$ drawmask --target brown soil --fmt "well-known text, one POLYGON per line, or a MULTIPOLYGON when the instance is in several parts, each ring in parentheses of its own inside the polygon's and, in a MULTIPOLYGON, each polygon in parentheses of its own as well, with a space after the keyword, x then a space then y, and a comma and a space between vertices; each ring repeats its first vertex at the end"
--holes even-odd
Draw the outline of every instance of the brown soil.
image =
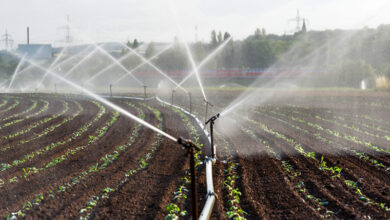
MULTIPOLYGON (((226 219, 226 213, 230 207, 227 201, 229 191, 223 188, 223 182, 228 177, 224 171, 228 167, 227 160, 238 163, 238 180, 235 185, 241 191, 240 202, 237 207, 248 213, 245 217, 249 219, 320 219, 327 213, 333 213, 330 218, 341 219, 385 219, 390 217, 389 212, 377 205, 368 204, 351 188, 346 185, 345 180, 355 181, 362 193, 373 202, 382 203, 390 207, 390 172, 381 167, 376 167, 369 162, 352 155, 348 149, 363 153, 390 167, 390 154, 377 152, 362 145, 332 135, 286 117, 278 116, 266 110, 273 110, 289 115, 294 115, 304 120, 341 133, 354 136, 364 141, 369 141, 381 148, 390 149, 388 141, 367 135, 364 131, 385 136, 386 132, 375 130, 375 126, 390 130, 390 124, 378 120, 390 116, 390 100, 387 94, 351 92, 338 93, 302 92, 286 95, 267 104, 265 113, 249 115, 253 120, 266 124, 268 128, 278 132, 300 144, 306 152, 315 152, 317 161, 302 155, 295 149, 295 145, 263 130, 260 126, 249 123, 237 124, 234 135, 224 135, 219 131, 216 139, 218 160, 213 168, 215 190, 218 197, 211 219, 226 219), (358 132, 315 118, 315 115, 334 120, 333 116, 343 116, 346 120, 339 123, 357 126, 362 122, 373 127, 359 127, 363 132, 358 132), (330 172, 319 169, 318 163, 322 155, 328 166, 337 166, 342 169, 341 176, 335 179, 330 172), (292 179, 281 162, 286 160, 300 175, 292 179), (308 194, 327 202, 320 210, 316 201, 307 198, 308 194), (301 192, 295 187, 303 181, 306 191, 301 192), (316 139, 316 134, 333 142, 332 144, 316 139), (270 153, 268 146, 280 157, 276 158, 270 153), (368 114, 377 121, 361 117, 368 114), (310 131, 308 133, 300 132, 296 127, 310 131), (253 131, 254 136, 248 134, 245 130, 253 131), (287 106, 287 102, 298 106, 287 106), (302 112, 297 116, 294 111, 302 112), (333 114, 325 111, 332 110, 333 114)), ((185 151, 178 145, 164 137, 149 161, 146 169, 142 169, 123 182, 126 171, 139 168, 139 159, 149 153, 154 142, 156 133, 142 126, 137 139, 114 162, 101 171, 89 174, 77 184, 51 198, 48 194, 49 190, 57 191, 60 186, 72 181, 79 173, 100 162, 102 157, 113 152, 117 146, 126 143, 136 123, 128 118, 121 115, 118 121, 109 128, 105 136, 96 143, 76 153, 54 167, 42 170, 16 183, 2 183, 0 190, 0 216, 20 210, 27 201, 32 201, 38 193, 46 196, 40 204, 24 211, 27 219, 77 219, 80 215, 80 210, 86 206, 93 196, 98 196, 107 187, 118 189, 106 199, 100 199, 97 204, 91 211, 91 218, 100 219, 162 219, 167 215, 166 206, 173 201, 174 193, 190 164, 185 151)), ((38 117, 29 119, 10 127, 3 135, 10 134, 24 128, 48 115, 52 115, 62 111, 64 101, 68 101, 70 109, 65 115, 40 126, 27 133, 1 143, 2 148, 8 144, 16 146, 0 154, 0 163, 8 163, 53 142, 67 139, 73 132, 92 119, 98 111, 97 107, 85 98, 69 96, 39 95, 12 95, 12 97, 0 97, 10 100, 1 110, 5 109, 17 99, 22 103, 8 112, 1 113, 1 118, 24 111, 32 105, 31 99, 44 98, 50 102, 49 110, 38 117), (17 144, 23 140, 29 139, 47 127, 58 123, 65 117, 78 111, 74 101, 79 102, 84 108, 83 112, 73 120, 64 124, 48 135, 26 144, 17 144)), ((113 111, 107 107, 107 113, 84 134, 75 140, 19 165, 0 172, 0 179, 6 180, 14 176, 23 174, 23 168, 32 167, 40 167, 69 150, 86 144, 90 135, 110 120, 113 111)), ((154 125, 158 125, 158 120, 150 110, 141 104, 145 103, 159 109, 163 118, 163 130, 175 137, 182 136, 190 139, 190 131, 178 114, 154 101, 130 101, 145 112, 145 120, 154 125)), ((203 169, 198 175, 199 184, 200 212, 203 206, 205 193, 204 174, 203 169)), ((193 111, 200 113, 200 119, 204 120, 204 103, 193 104, 193 111)), ((136 109, 124 104, 124 100, 112 100, 133 114, 137 114, 136 109)), ((201 136, 200 142, 205 144, 203 156, 210 154, 205 136, 201 136)), ((191 213, 190 196, 181 207, 191 213)), ((226 93, 226 97, 218 102, 227 102, 232 99, 232 94, 226 93)), ((210 108, 209 115, 216 113, 219 107, 210 108)), ((38 107, 28 114, 39 111, 43 104, 39 102, 38 107)), ((199 127, 197 132, 202 134, 199 127)))

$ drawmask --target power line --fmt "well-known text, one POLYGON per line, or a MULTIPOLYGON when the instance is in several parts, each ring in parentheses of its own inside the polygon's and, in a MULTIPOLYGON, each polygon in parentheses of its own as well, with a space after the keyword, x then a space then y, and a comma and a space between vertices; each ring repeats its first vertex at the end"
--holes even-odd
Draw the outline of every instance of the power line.
POLYGON ((5 45, 5 49, 8 50, 12 48, 14 41, 11 35, 7 33, 9 32, 6 30, 4 35, 2 35, 2 37, 0 41, 5 45))

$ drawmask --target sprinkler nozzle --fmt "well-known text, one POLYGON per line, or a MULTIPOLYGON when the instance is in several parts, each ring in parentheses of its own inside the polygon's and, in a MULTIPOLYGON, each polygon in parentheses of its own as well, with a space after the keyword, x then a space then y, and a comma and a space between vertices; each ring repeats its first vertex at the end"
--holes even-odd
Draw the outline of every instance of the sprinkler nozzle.
POLYGON ((216 115, 211 117, 208 121, 206 121, 205 125, 206 123, 206 125, 211 122, 212 123, 214 123, 215 120, 219 118, 220 114, 219 112, 217 115, 216 113, 216 115))
POLYGON ((191 141, 192 140, 185 139, 181 137, 180 136, 177 140, 178 143, 182 145, 186 148, 190 150, 190 149, 194 149, 195 151, 199 151, 202 149, 191 141))
POLYGON ((203 101, 208 105, 211 105, 209 106, 214 107, 214 105, 207 100, 205 98, 203 101))

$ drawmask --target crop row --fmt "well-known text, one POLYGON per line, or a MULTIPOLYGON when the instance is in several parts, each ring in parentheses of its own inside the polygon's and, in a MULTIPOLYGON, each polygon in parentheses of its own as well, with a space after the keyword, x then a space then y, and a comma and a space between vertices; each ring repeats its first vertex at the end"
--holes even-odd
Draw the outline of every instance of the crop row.
POLYGON ((7 108, 2 110, 0 110, 0 113, 4 113, 9 111, 17 107, 20 103, 20 101, 18 100, 14 100, 14 103, 7 108))
MULTIPOLYGON (((8 180, 9 183, 13 183, 18 182, 19 179, 27 179, 30 175, 38 173, 47 169, 53 167, 66 160, 72 155, 76 154, 79 151, 86 148, 91 145, 95 143, 104 136, 107 131, 109 127, 117 121, 119 116, 119 112, 115 112, 112 116, 110 121, 106 123, 103 127, 99 129, 95 132, 96 136, 89 136, 88 143, 85 145, 79 146, 72 149, 68 149, 65 153, 58 157, 57 157, 51 161, 39 168, 35 167, 28 167, 22 168, 23 171, 22 175, 17 175, 10 178, 8 180)), ((49 145, 50 147, 33 152, 29 155, 28 160, 34 158, 35 154, 38 155, 45 154, 43 153, 54 149, 53 144, 53 146, 49 145)), ((25 158, 21 160, 17 160, 16 166, 26 162, 25 158)))
MULTIPOLYGON (((298 170, 298 172, 294 166, 287 160, 283 160, 280 154, 275 151, 268 141, 264 140, 260 138, 251 130, 250 130, 243 127, 240 129, 246 133, 259 144, 265 147, 268 154, 272 157, 278 160, 283 169, 283 170, 288 177, 290 182, 293 186, 294 190, 296 190, 299 195, 304 199, 310 201, 314 204, 315 208, 320 214, 324 218, 329 218, 334 217, 335 213, 337 213, 337 210, 332 210, 326 206, 328 205, 328 201, 325 199, 314 195, 311 191, 307 189, 305 185, 306 185, 304 181, 300 179, 302 172, 298 170)), ((341 169, 336 167, 333 168, 323 167, 329 170, 330 169, 334 169, 340 171, 335 175, 340 175, 341 169)))
MULTIPOLYGON (((177 219, 179 216, 184 217, 188 215, 188 213, 186 210, 182 210, 185 203, 188 197, 189 191, 187 187, 191 182, 190 174, 188 169, 186 169, 184 177, 180 178, 180 184, 174 193, 173 202, 172 202, 166 206, 166 211, 168 212, 164 219, 177 219)), ((190 136, 192 137, 192 141, 197 145, 203 148, 203 144, 199 143, 200 136, 196 128, 192 123, 188 115, 183 112, 175 107, 171 107, 172 110, 178 114, 186 126, 190 131, 190 136)), ((195 166, 198 171, 200 164, 201 166, 200 155, 203 153, 200 151, 195 154, 195 166)))
MULTIPOLYGON (((18 130, 17 132, 4 136, 1 137, 0 140, 1 141, 17 137, 18 136, 26 133, 37 127, 50 121, 55 118, 52 117, 54 116, 49 116, 44 119, 34 123, 25 129, 18 130)), ((44 106, 36 113, 33 115, 38 115, 43 113, 43 112, 47 111, 49 107, 49 103, 47 101, 44 106)), ((21 122, 18 120, 11 122, 7 125, 9 126, 13 125, 16 123, 21 122)), ((24 119, 20 120, 23 121, 24 119)))
MULTIPOLYGON (((44 118, 41 120, 34 123, 25 129, 19 130, 18 132, 11 134, 7 135, 9 136, 3 136, 7 138, 13 136, 11 137, 16 137, 22 134, 24 134, 30 131, 34 128, 38 127, 38 126, 48 122, 66 113, 69 109, 68 103, 66 102, 64 102, 64 109, 61 113, 44 118)), ((10 146, 12 145, 8 145, 0 149, 0 151, 5 151, 9 149, 11 149, 16 145, 10 146)), ((48 106, 49 105, 45 105, 39 112, 33 114, 40 114, 46 110, 47 110, 48 106)), ((15 145, 22 144, 29 142, 30 141, 25 140, 21 140, 15 145)))
MULTIPOLYGON (((61 146, 71 142, 75 140, 79 137, 84 133, 88 131, 88 128, 92 126, 95 123, 105 114, 106 110, 103 105, 97 102, 93 103, 99 108, 99 112, 98 113, 92 120, 85 124, 79 129, 71 134, 71 136, 64 140, 53 142, 37 150, 32 152, 25 155, 20 159, 15 160, 10 164, 2 163, 1 166, 1 171, 3 171, 10 168, 14 166, 17 166, 26 162, 34 158, 37 156, 43 155, 48 152, 59 146, 61 146)), ((41 136, 48 133, 49 131, 55 129, 55 127, 51 128, 50 129, 50 130, 46 130, 40 134, 38 135, 41 136)), ((65 118, 60 124, 66 123, 68 121, 72 119, 73 118, 65 118)), ((79 111, 71 117, 75 117, 82 111, 79 111)), ((21 141, 24 143, 31 141, 29 140, 25 141, 21 141)))
MULTIPOLYGON (((11 212, 4 217, 8 219, 20 217, 24 217, 28 211, 32 209, 34 205, 35 206, 39 206, 42 201, 50 199, 55 199, 57 194, 62 193, 70 189, 74 186, 78 184, 89 175, 97 172, 106 168, 110 164, 118 158, 121 152, 125 151, 127 144, 117 147, 111 154, 107 154, 99 160, 102 162, 96 164, 81 172, 77 175, 69 182, 62 185, 58 186, 58 190, 50 190, 46 193, 38 194, 35 197, 32 201, 26 201, 23 205, 21 209, 15 212, 11 212)), ((46 169, 54 166, 59 163, 63 162, 68 156, 74 155, 77 151, 85 148, 97 142, 107 131, 110 126, 118 120, 119 114, 117 111, 112 116, 110 121, 106 123, 103 127, 99 129, 95 132, 96 136, 91 136, 87 144, 83 146, 77 147, 74 149, 69 150, 64 154, 56 158, 50 162, 44 165, 41 169, 46 169)), ((73 133, 72 137, 76 137, 80 136, 80 130, 86 131, 85 128, 87 128, 102 117, 106 111, 103 105, 97 102, 93 103, 98 106, 100 111, 94 118, 94 119, 77 131, 77 136, 73 133)), ((34 174, 34 169, 30 169, 31 174, 34 174)), ((139 129, 135 129, 137 130, 132 132, 138 132, 139 129)), ((132 139, 133 141, 136 139, 132 139)))
MULTIPOLYGON (((78 102, 77 101, 73 101, 73 102, 78 108, 76 112, 66 117, 61 121, 60 122, 50 126, 51 127, 47 127, 39 133, 28 139, 22 140, 18 143, 23 144, 30 142, 39 138, 47 135, 52 132, 56 129, 68 122, 71 121, 81 114, 84 110, 83 106, 78 102)), ((68 104, 66 103, 65 102, 65 107, 63 111, 53 116, 55 118, 53 119, 60 117, 68 112, 69 108, 68 104)))
MULTIPOLYGON (((381 162, 376 159, 372 158, 364 152, 358 151, 342 145, 338 143, 328 139, 324 137, 319 133, 314 133, 314 134, 310 131, 296 125, 291 124, 286 121, 283 120, 279 117, 275 117, 267 114, 267 116, 273 119, 283 123, 290 127, 291 127, 299 131, 312 136, 317 140, 333 146, 350 153, 356 157, 378 168, 384 168, 385 172, 390 172, 390 167, 387 166, 381 162)), ((294 121, 301 123, 302 123, 320 131, 324 131, 320 125, 306 122, 303 119, 292 116, 287 115, 280 112, 276 112, 271 110, 266 112, 272 113, 279 116, 287 117, 294 121)), ((266 113, 262 111, 258 111, 257 113, 259 113, 266 114, 266 113)))
MULTIPOLYGON (((225 214, 225 217, 230 219, 241 220, 246 219, 245 216, 248 216, 248 213, 244 211, 241 207, 240 203, 240 199, 242 195, 237 183, 240 178, 237 170, 240 164, 236 162, 231 158, 227 161, 223 161, 224 167, 225 167, 224 172, 224 180, 222 183, 222 189, 226 191, 226 196, 224 200, 228 208, 225 214)), ((229 143, 225 140, 224 140, 220 134, 216 132, 215 135, 216 140, 218 143, 218 148, 220 152, 227 151, 226 155, 230 155, 229 148, 229 143)))
POLYGON ((357 182, 349 179, 343 178, 342 171, 341 167, 335 166, 331 166, 327 165, 327 159, 322 155, 318 155, 314 152, 306 152, 302 145, 296 142, 295 140, 269 128, 264 124, 258 121, 255 121, 251 119, 246 117, 245 119, 249 122, 253 124, 257 125, 264 131, 276 137, 277 138, 285 141, 294 147, 294 149, 302 155, 318 164, 318 167, 321 171, 328 172, 332 178, 337 178, 341 180, 343 179, 344 184, 348 187, 352 189, 354 193, 358 195, 360 200, 364 201, 367 204, 380 207, 386 211, 390 211, 390 209, 383 203, 375 202, 374 200, 367 197, 358 186, 357 182), (355 183, 352 188, 350 184, 347 184, 352 182, 355 183))
MULTIPOLYGON (((138 159, 138 167, 134 169, 130 169, 126 171, 122 180, 117 185, 113 186, 108 186, 103 189, 99 195, 92 196, 85 206, 79 211, 80 215, 80 219, 88 219, 91 217, 93 209, 97 206, 99 201, 106 200, 110 198, 113 193, 118 191, 124 185, 130 180, 131 176, 142 170, 146 169, 149 164, 149 160, 153 159, 153 155, 157 149, 160 145, 163 139, 160 133, 155 133, 154 141, 151 146, 148 152, 144 155, 138 159)), ((147 108, 152 112, 159 122, 157 126, 161 130, 163 126, 163 118, 159 110, 149 106, 145 104, 140 104, 147 108)), ((136 124, 137 127, 129 138, 128 146, 131 146, 134 142, 136 137, 138 137, 139 124, 136 124)), ((142 120, 145 117, 141 109, 137 107, 138 115, 142 115, 142 120)), ((132 105, 131 103, 127 103, 128 105, 132 105)))
MULTIPOLYGON (((313 115, 313 117, 319 120, 340 126, 354 131, 365 135, 370 136, 374 138, 378 138, 383 139, 387 141, 390 141, 390 137, 389 135, 385 135, 373 134, 367 131, 365 131, 358 127, 352 125, 352 126, 349 125, 345 123, 341 123, 334 119, 329 119, 322 117, 319 115, 313 115)), ((303 113, 299 111, 294 110, 292 112, 298 115, 302 115, 303 113)))
MULTIPOLYGON (((390 154, 390 149, 384 149, 371 143, 370 141, 361 140, 361 139, 355 136, 342 133, 335 130, 332 130, 328 128, 324 128, 318 124, 312 122, 308 122, 307 124, 316 128, 317 130, 324 131, 329 134, 338 138, 342 138, 346 140, 354 143, 359 144, 366 147, 378 152, 382 153, 386 153, 390 154)), ((301 113, 298 114, 301 115, 301 113)))
MULTIPOLYGON (((45 105, 37 112, 31 115, 31 116, 29 115, 25 117, 17 119, 14 120, 6 123, 0 126, 0 130, 7 127, 12 126, 16 124, 24 121, 30 118, 38 115, 42 113, 48 109, 49 103, 46 101, 44 101, 45 105)), ((15 115, 12 115, 9 117, 13 118, 15 115)), ((35 104, 37 104, 36 101, 35 104)), ((7 137, 9 136, 4 136, 7 137)), ((17 115, 19 114, 15 114, 17 115)))
POLYGON ((1 103, 0 104, 0 108, 4 106, 8 103, 8 100, 7 99, 3 99, 1 103))
MULTIPOLYGON (((355 124, 359 125, 359 126, 374 130, 388 135, 389 136, 390 135, 390 131, 377 124, 385 121, 381 120, 374 119, 367 115, 361 115, 361 116, 353 114, 349 115, 344 113, 337 112, 337 113, 330 110, 323 110, 328 114, 330 114, 333 119, 338 121, 339 123, 343 123, 349 127, 353 129, 357 129, 360 130, 360 128, 355 126, 355 124), (345 124, 350 120, 347 120, 347 116, 349 118, 354 118, 358 120, 353 120, 353 124, 351 125, 345 124), (362 117, 363 118, 367 120, 375 123, 369 124, 361 121, 362 117)), ((310 110, 309 108, 301 106, 293 105, 289 105, 289 106, 295 109, 300 110, 298 109, 310 110)), ((385 139, 387 140, 386 135, 385 134, 385 139)), ((366 131, 362 131, 363 133, 366 131)))
MULTIPOLYGON (((37 106, 38 105, 38 101, 34 100, 32 100, 32 103, 34 103, 30 106, 31 107, 21 112, 16 113, 7 117, 1 119, 1 121, 5 121, 10 119, 18 117, 27 113, 34 110, 37 106)), ((42 101, 44 101, 43 99, 42 101)))

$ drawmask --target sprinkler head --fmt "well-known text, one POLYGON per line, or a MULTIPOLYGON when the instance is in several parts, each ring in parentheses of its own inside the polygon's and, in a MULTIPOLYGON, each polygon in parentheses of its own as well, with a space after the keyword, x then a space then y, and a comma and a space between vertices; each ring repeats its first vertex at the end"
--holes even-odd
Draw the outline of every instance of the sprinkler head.
POLYGON ((208 121, 206 121, 205 125, 206 123, 206 125, 211 122, 212 123, 214 123, 215 120, 219 118, 220 114, 219 112, 217 115, 216 113, 216 115, 211 117, 208 121))
POLYGON ((178 143, 182 145, 187 149, 191 150, 192 149, 196 151, 200 151, 201 149, 200 147, 194 144, 191 140, 185 139, 181 137, 180 136, 177 140, 178 143))
POLYGON ((210 102, 205 99, 203 101, 207 104, 211 106, 212 107, 214 107, 214 105, 210 103, 210 102))

